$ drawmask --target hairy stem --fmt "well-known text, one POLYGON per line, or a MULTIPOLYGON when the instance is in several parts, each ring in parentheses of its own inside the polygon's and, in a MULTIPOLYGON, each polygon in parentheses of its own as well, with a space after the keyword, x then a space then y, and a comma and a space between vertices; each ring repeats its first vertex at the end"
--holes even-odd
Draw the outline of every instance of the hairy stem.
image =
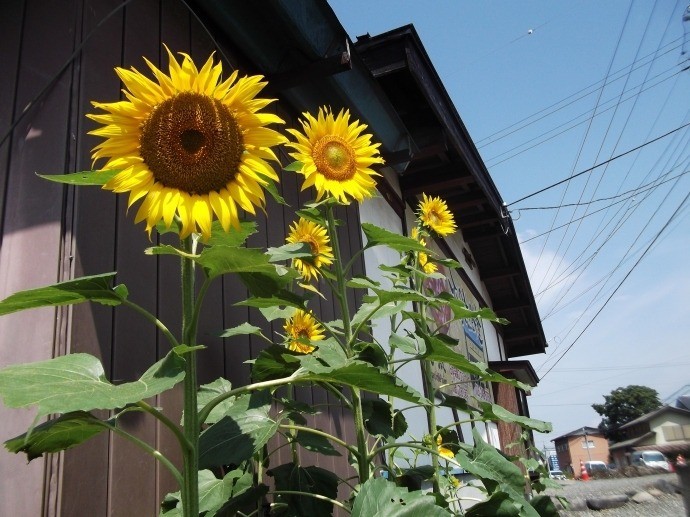
MULTIPOLYGON (((331 241, 335 259, 334 263, 336 276, 336 288, 335 295, 339 302, 340 306, 344 332, 345 351, 349 359, 354 356, 352 348, 354 337, 352 330, 346 288, 346 281, 336 224, 333 212, 333 204, 328 203, 326 208, 328 231, 331 241)), ((357 451, 355 455, 357 459, 359 479, 360 483, 364 483, 369 478, 370 472, 368 460, 368 450, 364 426, 361 390, 356 387, 352 387, 352 405, 354 417, 354 424, 356 435, 357 451)))
MULTIPOLYGON (((181 492, 183 511, 185 517, 197 517, 199 513, 198 468, 199 418, 197 404, 197 374, 196 351, 192 350, 185 354, 184 403, 183 432, 190 445, 189 449, 183 450, 184 468, 183 466, 184 480, 181 492)), ((196 321, 195 314, 199 313, 195 301, 194 285, 195 263, 191 258, 182 257, 182 343, 191 347, 196 345, 196 321)), ((182 248, 187 253, 194 253, 192 236, 182 241, 182 248)))

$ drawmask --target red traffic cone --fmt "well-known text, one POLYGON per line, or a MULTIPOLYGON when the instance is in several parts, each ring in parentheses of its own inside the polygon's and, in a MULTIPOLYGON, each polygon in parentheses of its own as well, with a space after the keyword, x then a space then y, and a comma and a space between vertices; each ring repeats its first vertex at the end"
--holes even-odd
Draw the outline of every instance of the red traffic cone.
POLYGON ((586 469, 582 460, 580 462, 580 479, 583 481, 589 481, 590 477, 586 469))

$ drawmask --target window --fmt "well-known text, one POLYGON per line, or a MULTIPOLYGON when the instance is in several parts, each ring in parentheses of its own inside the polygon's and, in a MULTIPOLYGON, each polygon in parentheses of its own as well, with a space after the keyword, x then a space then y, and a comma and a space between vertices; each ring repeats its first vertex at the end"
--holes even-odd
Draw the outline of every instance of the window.
POLYGON ((684 438, 683 428, 679 425, 675 424, 667 425, 662 426, 663 435, 666 441, 672 441, 683 440, 684 438))
POLYGON ((582 440, 581 445, 582 443, 582 448, 588 449, 595 448, 593 440, 586 440, 588 441, 582 440))

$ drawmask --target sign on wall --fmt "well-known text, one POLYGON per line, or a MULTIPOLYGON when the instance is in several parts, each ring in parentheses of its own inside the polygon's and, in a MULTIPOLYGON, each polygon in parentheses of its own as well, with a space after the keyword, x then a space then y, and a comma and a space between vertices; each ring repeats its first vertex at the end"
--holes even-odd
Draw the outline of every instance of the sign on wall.
MULTIPOLYGON (((472 361, 487 362, 486 343, 482 322, 477 318, 454 321, 451 310, 447 305, 439 309, 429 309, 429 313, 437 326, 437 330, 458 341, 454 351, 463 355, 472 361)), ((479 400, 494 403, 490 385, 450 365, 433 362, 432 367, 432 373, 435 386, 448 395, 458 396, 467 399, 471 405, 473 396, 479 400)), ((445 278, 426 279, 425 286, 436 294, 447 292, 456 298, 463 301, 470 310, 477 310, 482 308, 465 283, 455 270, 451 270, 439 265, 439 271, 445 278)))

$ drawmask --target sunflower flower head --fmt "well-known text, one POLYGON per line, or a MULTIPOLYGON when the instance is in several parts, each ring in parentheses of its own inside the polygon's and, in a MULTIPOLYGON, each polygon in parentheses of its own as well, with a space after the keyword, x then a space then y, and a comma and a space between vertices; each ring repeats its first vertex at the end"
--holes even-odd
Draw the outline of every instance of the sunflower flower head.
POLYGON ((443 446, 443 440, 441 435, 439 434, 436 439, 437 446, 438 452, 441 456, 447 459, 454 459, 455 455, 452 450, 448 448, 443 446))
POLYGON ((238 78, 237 70, 222 81, 222 63, 214 63, 212 55, 199 70, 188 55, 182 54, 179 62, 166 46, 169 58, 168 75, 145 60, 153 76, 152 80, 135 69, 114 69, 124 85, 125 100, 112 103, 92 103, 104 113, 86 115, 102 126, 89 133, 106 139, 92 151, 93 160, 107 159, 103 169, 120 170, 103 188, 119 193, 129 192, 128 208, 143 198, 135 218, 136 223, 145 221, 148 234, 160 220, 169 228, 174 218, 179 218, 181 239, 197 231, 205 240, 210 236, 212 219, 217 218, 225 231, 239 226, 238 207, 254 215, 256 206, 263 207, 265 201, 263 186, 279 178, 269 162, 278 160, 271 147, 284 143, 287 139, 266 125, 284 121, 273 114, 259 111, 273 100, 255 97, 266 84, 259 75, 238 78))
POLYGON ((305 341, 313 342, 322 340, 324 339, 323 328, 309 312, 298 309, 292 317, 286 320, 284 325, 284 329, 289 339, 288 345, 288 349, 304 354, 310 353, 316 348, 305 341))
MULTIPOLYGON (((423 252, 419 252, 417 256, 418 263, 419 265, 425 273, 429 274, 433 273, 437 271, 437 267, 434 263, 429 261, 428 253, 423 252)), ((426 241, 421 237, 419 229, 416 227, 412 227, 411 237, 419 242, 422 246, 426 246, 426 241)))
POLYGON ((303 132, 293 129, 287 129, 295 138, 295 142, 291 142, 286 145, 295 151, 289 154, 301 164, 297 172, 305 177, 302 190, 312 186, 316 188, 318 201, 326 195, 336 198, 340 203, 347 204, 350 198, 360 201, 373 195, 376 183, 374 177, 379 175, 370 166, 385 163, 378 153, 379 143, 371 143, 372 135, 362 132, 368 127, 357 120, 351 122, 349 110, 341 110, 336 117, 328 107, 321 107, 316 118, 308 113, 304 113, 301 122, 303 132))
POLYGON ((312 257, 307 257, 295 258, 292 263, 300 272, 303 278, 308 281, 320 275, 320 268, 333 264, 334 257, 331 246, 329 244, 330 240, 326 228, 314 222, 303 218, 301 218, 290 227, 290 232, 286 239, 290 243, 308 243, 311 249, 312 257))
POLYGON ((430 230, 443 237, 453 234, 457 228, 452 214, 449 210, 445 201, 438 197, 433 197, 423 194, 423 198, 419 205, 419 220, 426 229, 430 230))

